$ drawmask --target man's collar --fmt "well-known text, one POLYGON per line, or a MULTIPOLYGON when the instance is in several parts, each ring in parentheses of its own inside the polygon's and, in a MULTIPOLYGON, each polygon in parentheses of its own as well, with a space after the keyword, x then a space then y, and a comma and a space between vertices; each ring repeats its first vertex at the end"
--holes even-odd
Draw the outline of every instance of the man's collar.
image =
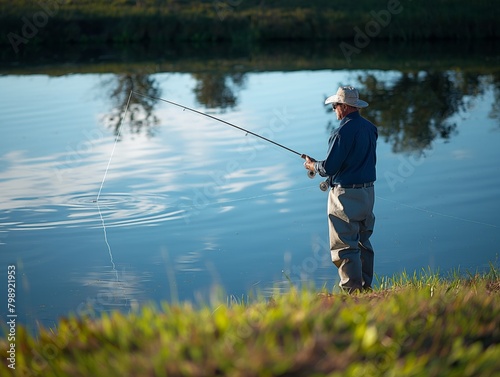
POLYGON ((360 117, 360 115, 359 110, 350 113, 343 118, 340 122, 340 126, 342 126, 350 120, 360 117))

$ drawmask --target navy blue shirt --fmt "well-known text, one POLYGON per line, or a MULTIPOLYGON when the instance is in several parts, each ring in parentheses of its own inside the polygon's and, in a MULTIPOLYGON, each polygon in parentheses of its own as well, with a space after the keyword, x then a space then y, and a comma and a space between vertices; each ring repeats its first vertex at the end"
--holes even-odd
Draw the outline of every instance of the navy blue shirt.
POLYGON ((376 126, 360 115, 359 110, 349 114, 342 119, 340 123, 340 127, 330 135, 328 152, 326 160, 315 162, 315 169, 322 177, 330 176, 330 185, 336 184, 345 185, 362 184, 376 181, 376 146, 378 135, 376 126))

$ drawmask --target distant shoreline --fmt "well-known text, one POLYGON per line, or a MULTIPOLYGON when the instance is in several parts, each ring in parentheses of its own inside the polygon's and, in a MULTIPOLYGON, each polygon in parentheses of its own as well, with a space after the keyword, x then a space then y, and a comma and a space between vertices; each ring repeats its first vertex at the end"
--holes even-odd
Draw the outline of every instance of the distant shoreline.
POLYGON ((47 74, 56 76, 73 73, 106 73, 134 71, 147 73, 170 72, 234 72, 283 71, 335 69, 366 69, 399 70, 405 72, 412 72, 416 70, 457 70, 485 74, 498 73, 499 42, 491 41, 477 41, 468 43, 435 41, 436 42, 416 41, 410 43, 379 41, 375 41, 360 53, 351 57, 350 63, 342 53, 338 42, 332 43, 324 42, 314 43, 300 42, 260 43, 241 46, 235 46, 230 43, 208 43, 196 44, 184 43, 159 46, 92 44, 80 45, 67 45, 64 49, 38 44, 29 45, 17 54, 8 48, 0 49, 0 74, 47 74))
POLYGON ((0 45, 9 45, 16 54, 29 43, 64 47, 69 44, 105 43, 112 44, 161 44, 175 42, 198 43, 202 42, 243 44, 251 42, 280 41, 342 41, 342 49, 345 55, 357 54, 374 40, 409 41, 496 39, 500 37, 500 30, 497 26, 496 7, 489 1, 474 1, 456 0, 451 8, 449 2, 444 0, 429 1, 389 0, 385 2, 370 0, 359 0, 354 7, 349 0, 308 2, 304 0, 276 1, 269 5, 257 0, 205 1, 139 0, 88 1, 45 0, 41 1, 25 0, 16 1, 0 0, 0 12, 2 19, 0 26, 0 45))

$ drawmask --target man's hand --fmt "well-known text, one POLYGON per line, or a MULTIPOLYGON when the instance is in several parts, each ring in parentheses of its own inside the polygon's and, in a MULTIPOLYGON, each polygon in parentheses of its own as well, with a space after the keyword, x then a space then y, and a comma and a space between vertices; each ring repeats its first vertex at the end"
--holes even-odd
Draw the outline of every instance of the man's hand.
POLYGON ((315 165, 316 160, 306 155, 302 155, 301 157, 305 159, 304 166, 307 170, 314 172, 316 171, 314 163, 315 165))

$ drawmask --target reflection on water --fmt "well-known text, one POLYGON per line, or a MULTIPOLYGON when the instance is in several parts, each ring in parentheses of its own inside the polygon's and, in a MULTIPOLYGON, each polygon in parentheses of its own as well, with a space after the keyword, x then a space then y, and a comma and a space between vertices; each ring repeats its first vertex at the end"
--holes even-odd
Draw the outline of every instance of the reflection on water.
MULTIPOLYGON (((453 119, 455 115, 461 116, 473 107, 476 100, 483 95, 492 85, 496 98, 500 98, 500 76, 495 74, 483 75, 478 72, 442 71, 435 70, 407 70, 389 78, 367 72, 363 72, 349 82, 358 88, 362 96, 373 105, 363 110, 367 117, 371 119, 378 125, 379 135, 392 145, 395 153, 419 153, 432 147, 432 143, 437 138, 447 140, 456 133, 457 121, 453 119)), ((127 118, 123 120, 129 129, 130 134, 145 133, 152 138, 160 121, 154 110, 161 93, 160 85, 151 74, 136 74, 117 75, 103 82, 103 87, 111 88, 108 92, 113 104, 111 112, 103 117, 104 124, 113 129, 117 136, 121 117, 123 116, 129 95, 132 90, 144 94, 144 96, 132 95, 127 118)), ((193 73, 196 84, 193 90, 197 102, 208 109, 215 109, 222 112, 235 108, 238 104, 238 94, 245 86, 247 72, 209 72, 207 73, 193 73)), ((499 120, 500 106, 495 101, 489 111, 489 117, 499 120)), ((335 119, 327 121, 327 129, 331 131, 337 123, 335 119)), ((325 111, 331 113, 331 108, 326 106, 325 111)), ((342 81, 338 86, 348 84, 342 81)))
POLYGON ((141 300, 144 288, 141 286, 144 281, 149 279, 149 273, 141 277, 135 276, 133 272, 124 270, 119 271, 92 271, 83 277, 77 277, 74 282, 80 286, 88 288, 95 292, 95 295, 89 296, 78 304, 76 308, 72 308, 74 314, 94 317, 113 310, 129 310, 134 308, 141 300))
POLYGON ((380 276, 423 267, 477 269, 495 260, 498 242, 498 167, 500 134, 498 101, 500 94, 498 73, 431 69, 374 70, 343 70, 251 71, 239 67, 218 71, 211 68, 184 73, 131 70, 127 73, 49 76, 0 76, 0 111, 3 115, 3 137, 0 142, 0 257, 3 263, 17 263, 26 284, 20 295, 25 314, 21 321, 32 325, 38 320, 51 326, 60 314, 126 310, 146 301, 207 299, 215 282, 222 285, 230 298, 253 292, 269 294, 301 283, 332 289, 338 277, 328 257, 325 194, 318 189, 319 179, 308 180, 299 157, 212 120, 147 97, 133 96, 98 204, 95 199, 111 155, 118 126, 131 89, 205 111, 224 114, 219 117, 319 159, 325 155, 329 130, 338 124, 321 96, 335 92, 340 84, 356 85, 370 105, 363 114, 379 126, 377 198, 377 225, 373 240, 377 252, 376 269, 380 276), (33 103, 31 108, 20 107, 22 103, 33 103))
POLYGON ((392 144, 394 152, 420 152, 431 147, 433 142, 437 138, 447 140, 457 132, 457 121, 455 115, 461 115, 472 109, 476 101, 492 86, 498 90, 494 84, 495 76, 469 72, 435 71, 416 71, 414 72, 405 72, 390 82, 378 79, 374 74, 365 74, 359 78, 363 93, 368 102, 376 105, 366 109, 367 116, 375 121, 379 126, 379 135, 392 144))
POLYGON ((106 127, 113 129, 115 135, 119 135, 119 129, 123 116, 127 115, 123 122, 128 128, 128 133, 133 134, 143 133, 154 137, 155 129, 159 124, 159 119, 154 112, 154 108, 157 102, 156 98, 161 96, 161 90, 159 84, 151 75, 142 73, 130 73, 128 74, 118 74, 102 82, 102 87, 110 99, 113 105, 110 113, 103 116, 102 120, 106 127), (130 103, 126 112, 129 96, 132 90, 145 94, 147 96, 134 96, 130 97, 130 103))
POLYGON ((222 112, 235 107, 238 103, 237 91, 244 87, 245 79, 245 74, 241 72, 231 73, 211 72, 209 73, 195 73, 193 76, 197 82, 194 92, 196 96, 197 102, 205 106, 210 109, 218 109, 222 112))

